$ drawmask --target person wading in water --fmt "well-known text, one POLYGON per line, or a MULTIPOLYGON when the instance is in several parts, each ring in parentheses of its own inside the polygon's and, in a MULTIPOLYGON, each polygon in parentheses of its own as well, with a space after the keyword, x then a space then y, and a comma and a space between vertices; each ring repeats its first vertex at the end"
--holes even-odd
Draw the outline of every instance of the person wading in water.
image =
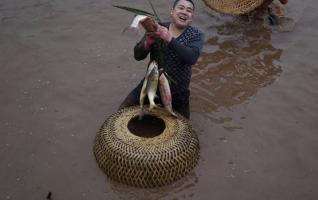
MULTIPOLYGON (((172 99, 172 105, 173 109, 188 119, 190 115, 189 101, 190 93, 189 87, 192 73, 192 65, 195 64, 200 55, 204 41, 204 36, 202 32, 196 28, 189 25, 192 23, 195 6, 192 0, 175 0, 170 15, 172 21, 159 24, 156 32, 147 32, 141 40, 134 47, 134 58, 139 61, 145 59, 149 53, 150 55, 150 60, 156 60, 159 64, 159 69, 162 69, 173 80, 170 84, 172 99)), ((128 95, 118 109, 139 104, 139 97, 143 82, 143 79, 128 95)), ((161 103, 160 96, 159 94, 158 97, 158 103, 161 103)))
MULTIPOLYGON (((265 0, 262 4, 261 6, 260 6, 256 9, 255 10, 248 14, 246 14, 246 17, 250 20, 257 19, 255 20, 259 20, 263 21, 266 16, 269 19, 271 24, 273 25, 277 25, 277 19, 275 19, 275 13, 272 13, 271 6, 272 3, 274 3, 274 0, 265 0)), ((277 0, 278 2, 284 5, 288 3, 288 0, 277 0)), ((277 3, 276 5, 278 5, 277 3)))

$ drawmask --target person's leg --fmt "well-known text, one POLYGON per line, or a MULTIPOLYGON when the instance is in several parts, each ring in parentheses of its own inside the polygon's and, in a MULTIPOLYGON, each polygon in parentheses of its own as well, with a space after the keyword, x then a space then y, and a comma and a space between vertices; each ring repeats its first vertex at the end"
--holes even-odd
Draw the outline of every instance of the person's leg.
POLYGON ((258 8, 256 9, 260 11, 262 10, 266 11, 268 7, 273 1, 274 0, 265 0, 262 5, 258 8))
POLYGON ((131 106, 139 105, 139 98, 142 86, 142 82, 140 83, 131 91, 120 105, 118 109, 120 109, 131 106))
POLYGON ((254 10, 247 14, 248 18, 248 21, 251 22, 255 23, 255 22, 259 23, 259 22, 263 23, 266 15, 267 15, 268 6, 274 1, 272 0, 265 0, 261 5, 254 10))
POLYGON ((189 99, 190 93, 188 92, 185 93, 180 95, 174 95, 172 98, 173 110, 184 116, 185 118, 189 119, 190 117, 190 112, 189 99))
POLYGON ((189 101, 185 102, 184 101, 182 105, 178 105, 177 108, 176 106, 174 110, 183 116, 187 119, 191 118, 190 117, 190 114, 189 101))

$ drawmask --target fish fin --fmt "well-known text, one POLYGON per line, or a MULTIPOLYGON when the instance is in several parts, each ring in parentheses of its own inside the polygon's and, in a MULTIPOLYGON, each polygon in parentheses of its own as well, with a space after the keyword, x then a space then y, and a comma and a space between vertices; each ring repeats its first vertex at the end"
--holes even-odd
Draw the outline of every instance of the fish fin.
POLYGON ((143 104, 141 104, 140 107, 140 111, 139 115, 138 120, 142 120, 143 117, 145 113, 144 114, 143 104))
POLYGON ((176 113, 172 111, 171 110, 170 114, 175 117, 178 117, 176 113))
POLYGON ((138 120, 142 120, 144 116, 144 112, 142 110, 139 115, 138 120))
POLYGON ((159 107, 155 104, 151 104, 150 103, 149 108, 150 111, 155 108, 157 108, 159 107))

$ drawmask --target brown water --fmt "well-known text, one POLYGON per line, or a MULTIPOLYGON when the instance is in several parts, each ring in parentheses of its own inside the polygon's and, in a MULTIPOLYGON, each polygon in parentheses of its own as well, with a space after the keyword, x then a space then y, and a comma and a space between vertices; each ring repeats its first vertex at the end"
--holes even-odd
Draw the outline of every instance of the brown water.
MULTIPOLYGON (((286 200, 297 199, 312 200, 317 199, 318 177, 318 80, 317 54, 318 44, 318 26, 317 1, 309 0, 301 1, 291 0, 287 7, 288 15, 296 21, 294 30, 290 32, 279 32, 274 29, 265 29, 258 25, 245 22, 239 19, 215 13, 206 8, 201 1, 197 1, 196 15, 193 24, 205 33, 205 46, 201 57, 193 69, 191 105, 191 121, 200 139, 201 157, 198 165, 190 175, 170 186, 153 189, 138 189, 110 182, 97 166, 92 150, 95 134, 107 116, 115 112, 120 103, 133 86, 137 84, 144 74, 147 61, 138 62, 133 59, 132 48, 141 35, 122 34, 122 30, 132 21, 132 14, 113 8, 111 4, 128 5, 144 9, 150 9, 146 0, 129 1, 75 0, 0 0, 0 125, 1 129, 0 150, 0 199, 44 199, 50 191, 54 199, 189 199, 202 200, 209 199, 224 200, 231 199, 286 200)), ((170 1, 153 1, 158 13, 164 20, 168 19, 170 1)))

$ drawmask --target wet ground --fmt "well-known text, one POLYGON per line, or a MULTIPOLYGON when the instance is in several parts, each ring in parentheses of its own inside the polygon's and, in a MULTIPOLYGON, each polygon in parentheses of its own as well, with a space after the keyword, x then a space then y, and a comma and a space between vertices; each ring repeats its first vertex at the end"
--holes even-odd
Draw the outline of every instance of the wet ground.
MULTIPOLYGON (((203 200, 207 199, 278 200, 317 200, 318 176, 318 81, 317 52, 318 46, 317 1, 309 0, 301 1, 291 0, 287 7, 288 15, 295 20, 295 28, 289 32, 280 32, 274 27, 270 29, 235 18, 218 14, 206 8, 201 1, 197 2, 196 15, 193 24, 205 32, 205 44, 201 58, 193 68, 191 107, 191 122, 200 139, 201 157, 198 165, 190 175, 171 186, 149 190, 133 188, 109 181, 97 165, 92 150, 95 135, 107 116, 114 113, 126 94, 137 84, 144 74, 147 61, 138 62, 133 59, 133 46, 141 36, 121 32, 132 20, 132 14, 112 7, 112 4, 132 6, 150 10, 147 0, 128 1, 74 0, 57 1, 53 0, 0 0, 0 134, 0 199, 45 199, 48 193, 52 192, 52 199, 188 199, 203 200)), ((169 19, 170 1, 153 1, 160 16, 165 20, 169 19)))

